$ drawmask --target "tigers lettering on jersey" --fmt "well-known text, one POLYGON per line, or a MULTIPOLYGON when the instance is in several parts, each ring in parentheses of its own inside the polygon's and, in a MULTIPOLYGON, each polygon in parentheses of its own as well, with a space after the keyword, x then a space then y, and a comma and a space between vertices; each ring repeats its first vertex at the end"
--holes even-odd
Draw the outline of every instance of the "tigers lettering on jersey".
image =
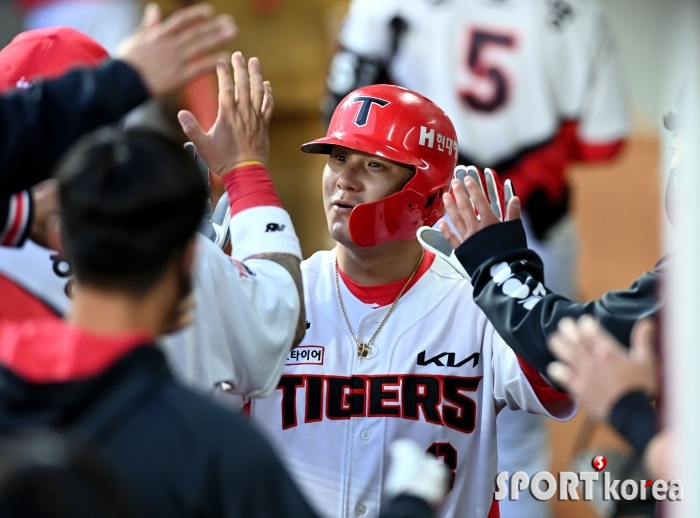
POLYGON ((403 375, 335 376, 309 375, 283 375, 277 388, 282 392, 282 429, 297 427, 298 422, 297 391, 305 387, 304 423, 321 422, 324 418, 332 420, 350 419, 354 417, 389 417, 414 420, 419 420, 421 415, 426 422, 448 427, 468 434, 474 430, 477 412, 477 403, 462 392, 476 392, 483 376, 467 377, 407 374, 403 375))

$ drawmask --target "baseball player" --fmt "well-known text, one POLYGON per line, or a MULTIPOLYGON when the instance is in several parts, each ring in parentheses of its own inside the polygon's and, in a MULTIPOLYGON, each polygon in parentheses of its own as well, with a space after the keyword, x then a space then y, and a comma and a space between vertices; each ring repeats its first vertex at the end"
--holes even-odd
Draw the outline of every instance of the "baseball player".
POLYGON ((471 285, 457 266, 421 246, 415 235, 420 226, 435 224, 445 211, 441 194, 448 192, 457 157, 457 136, 448 116, 427 98, 401 87, 378 85, 358 89, 343 100, 334 113, 326 137, 301 146, 304 152, 330 155, 323 174, 323 199, 330 233, 338 244, 334 250, 319 252, 302 263, 308 329, 302 344, 289 354, 281 381, 268 398, 252 400, 251 418, 270 435, 305 494, 325 517, 378 516, 385 500, 381 489, 387 466, 386 446, 399 436, 412 439, 443 460, 452 473, 453 486, 439 516, 481 518, 499 515, 493 498, 497 459, 496 440, 496 416, 504 407, 518 408, 563 420, 572 417, 576 406, 566 395, 553 389, 506 345, 473 302, 471 285))
MULTIPOLYGON (((459 164, 495 168, 503 178, 512 179, 523 205, 530 246, 544 259, 549 286, 562 295, 575 299, 576 231, 568 214, 569 198, 564 172, 571 160, 595 161, 613 158, 619 151, 630 127, 621 67, 609 29, 596 0, 383 0, 353 0, 338 39, 339 48, 331 64, 325 110, 329 119, 335 105, 352 89, 377 82, 389 82, 415 90, 436 102, 453 121, 460 144, 459 164)), ((547 467, 545 420, 522 413, 513 414, 506 410, 498 418, 504 425, 499 428, 499 461, 503 470, 535 472, 547 467), (523 440, 531 445, 523 450, 523 440)), ((548 515, 542 504, 520 500, 513 515, 541 518, 548 515), (531 512, 524 509, 535 504, 531 512)))

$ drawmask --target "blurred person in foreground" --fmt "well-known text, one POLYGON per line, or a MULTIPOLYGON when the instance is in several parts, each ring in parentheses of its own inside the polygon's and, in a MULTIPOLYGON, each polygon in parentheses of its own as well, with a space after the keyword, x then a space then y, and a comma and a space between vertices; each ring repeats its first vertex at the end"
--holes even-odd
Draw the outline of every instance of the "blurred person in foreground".
MULTIPOLYGON (((547 269, 550 288, 570 298, 576 298, 575 267, 577 256, 577 233, 569 213, 569 190, 564 172, 573 161, 598 162, 618 156, 629 130, 629 115, 621 66, 610 29, 596 0, 384 0, 353 0, 338 37, 339 48, 331 64, 327 82, 329 91, 323 108, 328 119, 338 101, 355 88, 382 81, 400 85, 425 95, 442 107, 455 125, 459 142, 459 164, 495 168, 504 179, 511 179, 521 198, 524 224, 531 247, 539 253, 547 269)), ((545 419, 507 409, 499 415, 499 464, 501 471, 525 471, 531 475, 548 467, 549 449, 545 419)), ((528 492, 517 502, 502 502, 502 516, 543 518, 551 514, 547 502, 537 502, 528 492)), ((447 147, 451 142, 435 141, 434 146, 447 147)))
MULTIPOLYGON (((0 324, 0 436, 36 427, 48 427, 98 445, 145 515, 156 517, 316 517, 268 445, 242 417, 181 386, 173 379, 162 352, 154 345, 156 337, 178 326, 183 316, 182 303, 189 293, 197 240, 195 234, 201 218, 206 193, 205 180, 180 146, 155 133, 104 129, 82 139, 57 168, 61 215, 52 221, 49 237, 53 247, 63 251, 76 273, 75 302, 65 322, 52 319, 0 324)), ((393 489, 411 495, 397 498, 396 516, 428 517, 446 490, 446 474, 436 459, 430 460, 411 456, 414 477, 393 489), (429 490, 414 490, 416 472, 429 490)), ((406 470, 406 464, 398 460, 396 467, 406 470)))
POLYGON ((32 30, 44 28, 64 26, 73 28, 88 35, 100 43, 110 54, 114 52, 121 41, 137 27, 143 10, 143 2, 139 0, 15 0, 24 15, 24 30, 32 30))

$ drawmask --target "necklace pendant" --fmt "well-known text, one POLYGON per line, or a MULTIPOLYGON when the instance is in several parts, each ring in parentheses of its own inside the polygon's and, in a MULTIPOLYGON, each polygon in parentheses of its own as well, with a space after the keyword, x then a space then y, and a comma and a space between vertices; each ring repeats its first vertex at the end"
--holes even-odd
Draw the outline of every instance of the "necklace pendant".
POLYGON ((358 350, 357 348, 358 357, 363 358, 367 358, 368 355, 370 351, 370 348, 368 344, 363 342, 359 342, 361 343, 358 343, 358 350))

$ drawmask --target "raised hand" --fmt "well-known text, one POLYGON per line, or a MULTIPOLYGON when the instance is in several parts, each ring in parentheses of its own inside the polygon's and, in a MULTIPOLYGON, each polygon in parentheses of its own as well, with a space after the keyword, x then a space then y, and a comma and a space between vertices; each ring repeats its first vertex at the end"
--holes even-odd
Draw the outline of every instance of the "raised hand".
POLYGON ((208 4, 199 4, 179 10, 163 21, 160 9, 155 3, 148 3, 140 28, 120 44, 114 57, 128 63, 138 72, 146 86, 153 96, 158 97, 175 92, 199 75, 214 68, 218 60, 228 54, 214 52, 233 39, 238 31, 232 18, 228 15, 214 16, 214 8, 208 4))
POLYGON ((487 168, 482 176, 476 167, 472 166, 467 167, 459 166, 455 170, 455 176, 451 184, 451 192, 443 194, 443 199, 447 213, 455 228, 455 233, 443 219, 439 223, 439 228, 445 238, 455 250, 464 241, 483 228, 501 222, 505 219, 509 221, 520 217, 520 200, 515 196, 511 182, 508 180, 502 185, 495 171, 487 168))
POLYGON ((270 84, 262 79, 259 60, 254 57, 250 59, 246 67, 245 59, 239 51, 232 55, 233 79, 228 64, 224 61, 217 62, 217 72, 219 83, 219 107, 216 122, 208 132, 204 132, 194 115, 188 111, 179 112, 178 117, 183 130, 196 147, 197 151, 212 172, 220 176, 233 169, 236 165, 249 161, 257 161, 267 165, 269 154, 269 144, 268 131, 273 109, 273 99, 270 84))
POLYGON ((548 339, 549 348, 558 361, 549 364, 547 371, 549 377, 579 399, 591 416, 599 420, 607 419, 614 404, 625 394, 635 390, 640 390, 652 396, 657 390, 654 345, 654 325, 649 319, 639 321, 633 329, 631 339, 631 349, 626 349, 595 320, 587 315, 580 318, 577 322, 568 318, 560 320, 557 332, 548 339))

